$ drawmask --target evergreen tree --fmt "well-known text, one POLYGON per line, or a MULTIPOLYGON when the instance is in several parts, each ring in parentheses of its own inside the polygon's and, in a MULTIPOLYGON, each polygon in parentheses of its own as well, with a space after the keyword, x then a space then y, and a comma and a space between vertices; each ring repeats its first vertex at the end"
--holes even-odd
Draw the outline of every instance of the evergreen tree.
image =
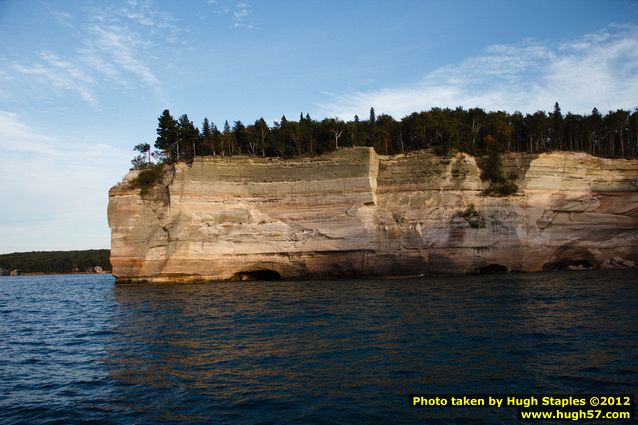
POLYGON ((263 117, 256 121, 254 125, 257 130, 259 137, 259 145, 258 149, 261 151, 261 155, 265 157, 266 147, 266 139, 269 132, 269 128, 266 122, 263 117))
POLYGON ((221 135, 221 153, 223 157, 226 154, 231 155, 235 152, 236 146, 234 133, 231 130, 231 128, 227 120, 225 120, 223 131, 221 135))
POLYGON ((552 123, 552 127, 551 134, 552 144, 555 149, 563 149, 562 142, 562 136, 563 118, 560 106, 556 101, 551 115, 552 123))
POLYGON ((379 152, 383 152, 384 154, 388 154, 392 153, 392 142, 395 137, 397 130, 396 121, 390 115, 382 114, 378 117, 377 122, 378 132, 380 145, 379 146, 379 152))
POLYGON ((208 118, 204 118, 202 125, 201 137, 201 141, 200 143, 202 151, 200 154, 205 155, 215 155, 215 143, 213 131, 209 122, 208 118))
POLYGON ((135 146, 134 150, 139 152, 142 155, 146 157, 146 163, 149 164, 151 163, 150 154, 151 145, 147 143, 142 143, 135 146))
POLYGON ((158 126, 156 132, 158 136, 154 144, 155 148, 161 150, 163 153, 165 158, 169 160, 169 162, 174 162, 177 156, 176 149, 177 145, 178 131, 177 121, 172 117, 169 110, 166 108, 158 119, 158 126))
POLYGON ((502 169, 502 164, 500 156, 500 150, 494 137, 488 134, 484 139, 488 153, 487 161, 486 159, 485 163, 483 177, 493 182, 500 182, 504 180, 504 175, 502 169))
POLYGON ((151 165, 150 152, 150 144, 146 143, 142 143, 135 146, 134 150, 140 153, 131 161, 134 169, 144 169, 151 165))
POLYGON ((199 139, 199 131, 189 119, 187 115, 183 114, 178 121, 178 145, 182 153, 183 160, 191 161, 196 154, 196 146, 199 139))
POLYGON ((233 134, 239 150, 240 154, 248 150, 248 139, 246 131, 246 127, 244 125, 241 121, 235 121, 233 128, 233 134))

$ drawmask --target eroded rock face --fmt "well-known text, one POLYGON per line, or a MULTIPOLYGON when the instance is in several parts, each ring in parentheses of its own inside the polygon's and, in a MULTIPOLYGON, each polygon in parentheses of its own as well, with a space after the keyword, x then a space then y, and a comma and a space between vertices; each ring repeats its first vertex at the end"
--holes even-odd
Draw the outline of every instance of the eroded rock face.
POLYGON ((516 172, 520 191, 512 197, 490 197, 482 195, 485 186, 474 158, 463 154, 443 159, 426 152, 413 152, 405 155, 377 156, 372 148, 351 148, 315 158, 289 160, 241 157, 223 158, 197 158, 191 166, 181 163, 166 171, 162 183, 142 197, 137 189, 128 188, 132 173, 110 190, 108 218, 112 233, 111 263, 118 282, 154 281, 187 282, 203 280, 248 279, 257 276, 286 279, 386 275, 414 275, 434 272, 529 271, 566 267, 579 268, 634 264, 638 259, 638 161, 602 159, 579 153, 513 154, 504 157, 506 172, 516 172), (467 214, 469 206, 473 205, 477 215, 467 214))

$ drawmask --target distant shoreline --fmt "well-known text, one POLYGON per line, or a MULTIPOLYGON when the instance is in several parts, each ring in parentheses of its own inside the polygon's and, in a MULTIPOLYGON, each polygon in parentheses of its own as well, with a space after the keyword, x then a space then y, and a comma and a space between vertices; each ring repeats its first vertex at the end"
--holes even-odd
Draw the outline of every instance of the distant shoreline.
POLYGON ((53 251, 44 251, 16 252, 8 254, 0 254, 0 275, 31 275, 54 274, 91 274, 102 273, 106 270, 113 270, 110 261, 110 249, 91 249, 89 250, 53 251))

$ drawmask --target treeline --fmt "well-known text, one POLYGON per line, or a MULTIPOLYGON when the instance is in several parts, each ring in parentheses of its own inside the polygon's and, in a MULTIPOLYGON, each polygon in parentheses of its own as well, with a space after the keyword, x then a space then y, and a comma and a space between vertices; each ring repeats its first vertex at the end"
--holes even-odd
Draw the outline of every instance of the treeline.
POLYGON ((106 249, 101 249, 97 250, 53 251, 20 252, 0 255, 0 273, 7 274, 16 269, 19 273, 61 273, 90 272, 95 271, 95 265, 100 267, 105 271, 111 271, 110 254, 110 250, 106 249))
POLYGON ((159 162, 191 161, 194 156, 234 155, 239 154, 286 157, 321 154, 345 146, 372 146, 379 154, 392 154, 430 148, 442 156, 454 150, 477 156, 487 155, 490 151, 507 152, 514 151, 537 153, 558 150, 586 152, 596 156, 638 158, 638 109, 631 111, 619 109, 603 115, 595 108, 587 115, 569 113, 563 114, 557 102, 551 112, 538 111, 532 114, 508 113, 503 111, 487 112, 480 108, 433 108, 428 111, 415 112, 398 121, 388 114, 376 115, 373 107, 365 121, 355 115, 353 121, 343 121, 338 118, 328 118, 318 121, 302 113, 296 121, 284 117, 270 125, 262 118, 249 125, 236 121, 231 125, 227 120, 220 129, 205 117, 200 129, 185 114, 176 119, 166 110, 160 115, 154 145, 157 150, 152 153, 150 143, 142 143, 134 148, 140 153, 133 161, 134 168, 144 168, 152 163, 151 156, 159 162))

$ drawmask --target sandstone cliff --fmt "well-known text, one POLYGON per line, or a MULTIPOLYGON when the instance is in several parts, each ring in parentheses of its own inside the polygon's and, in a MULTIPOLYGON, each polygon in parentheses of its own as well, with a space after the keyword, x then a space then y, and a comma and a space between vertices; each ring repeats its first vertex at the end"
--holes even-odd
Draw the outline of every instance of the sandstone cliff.
POLYGON ((379 156, 370 148, 352 148, 315 158, 293 159, 233 157, 196 158, 191 166, 181 163, 164 172, 163 182, 143 196, 129 185, 134 171, 109 192, 108 218, 112 233, 111 263, 118 282, 223 280, 244 277, 299 278, 477 272, 482 270, 537 271, 568 266, 595 267, 630 265, 638 259, 638 161, 598 158, 579 153, 511 154, 504 157, 505 168, 518 174, 519 193, 506 197, 492 197, 481 194, 486 187, 474 158, 461 153, 445 159, 424 151, 394 156, 379 156))

